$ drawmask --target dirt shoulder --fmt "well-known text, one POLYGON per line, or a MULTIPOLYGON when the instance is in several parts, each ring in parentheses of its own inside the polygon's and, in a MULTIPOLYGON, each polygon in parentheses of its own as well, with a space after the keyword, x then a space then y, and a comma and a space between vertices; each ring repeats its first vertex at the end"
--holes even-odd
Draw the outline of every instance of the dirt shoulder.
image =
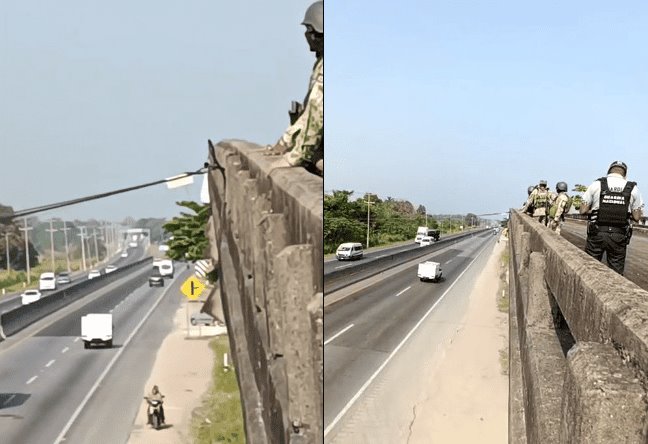
POLYGON ((471 294, 469 307, 461 328, 453 339, 442 364, 438 367, 427 388, 422 387, 427 393, 413 424, 410 443, 446 442, 461 443, 479 442, 483 444, 508 442, 508 377, 500 359, 501 350, 507 357, 508 331, 508 314, 498 311, 496 301, 500 284, 499 276, 501 255, 508 243, 502 240, 496 246, 485 268, 478 279, 471 294))
POLYGON ((164 340, 159 350, 150 376, 142 393, 142 397, 151 390, 153 385, 158 385, 165 398, 164 404, 167 427, 156 431, 146 424, 146 406, 143 400, 133 424, 128 444, 146 444, 155 442, 157 444, 175 444, 192 442, 190 432, 192 411, 200 405, 203 394, 207 392, 210 384, 214 358, 213 353, 209 346, 209 340, 215 336, 227 332, 224 327, 190 327, 188 338, 187 325, 187 308, 190 314, 199 311, 202 304, 184 301, 174 315, 174 329, 164 340))

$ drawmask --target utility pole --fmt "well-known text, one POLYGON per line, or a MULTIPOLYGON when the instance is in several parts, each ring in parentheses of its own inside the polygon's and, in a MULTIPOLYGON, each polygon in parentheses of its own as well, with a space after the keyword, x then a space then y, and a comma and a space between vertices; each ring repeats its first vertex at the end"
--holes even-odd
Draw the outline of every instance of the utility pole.
POLYGON ((96 262, 99 263, 99 256, 97 244, 97 237, 96 228, 93 228, 93 233, 95 250, 96 258, 96 262))
POLYGON ((65 246, 67 270, 69 274, 71 271, 69 256, 68 239, 67 235, 67 231, 71 229, 66 227, 66 222, 67 221, 63 220, 63 228, 60 230, 64 232, 65 246))
POLYGON ((370 205, 376 203, 370 201, 371 195, 371 193, 367 193, 367 200, 363 201, 367 203, 367 234, 366 245, 365 249, 369 249, 369 239, 370 219, 370 205))
POLYGON ((84 272, 87 268, 86 267, 85 246, 85 243, 84 238, 85 234, 84 229, 85 231, 85 226, 78 226, 80 227, 76 227, 82 232, 77 235, 81 237, 82 255, 82 268, 84 272))
POLYGON ((30 271, 31 273, 30 264, 29 249, 28 232, 34 228, 32 227, 28 227, 27 223, 27 219, 25 216, 24 221, 24 228, 19 228, 19 230, 24 231, 25 245, 26 270, 27 272, 27 284, 30 285, 31 281, 30 271))
POLYGON ((6 263, 7 271, 11 272, 10 262, 9 243, 8 239, 9 235, 9 231, 5 232, 6 252, 6 263))
POLYGON ((56 272, 55 261, 54 240, 54 235, 53 237, 54 232, 59 231, 58 229, 54 229, 53 226, 53 220, 54 219, 50 218, 50 228, 45 230, 50 233, 50 235, 51 255, 52 267, 52 272, 54 273, 56 272))

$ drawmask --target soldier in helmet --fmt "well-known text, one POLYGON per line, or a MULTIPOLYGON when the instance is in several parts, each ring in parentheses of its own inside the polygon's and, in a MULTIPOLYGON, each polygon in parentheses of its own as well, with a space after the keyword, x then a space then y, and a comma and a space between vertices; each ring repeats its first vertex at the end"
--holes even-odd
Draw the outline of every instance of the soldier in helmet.
MULTIPOLYGON (((532 216, 534 211, 534 208, 532 204, 529 205, 523 208, 527 208, 526 209, 524 212, 529 215, 532 216)), ((528 188, 528 198, 531 194, 537 187, 536 185, 535 185, 530 185, 528 188)), ((526 205, 526 201, 525 204, 523 205, 526 205)))
POLYGON ((551 207, 549 209, 549 227, 558 234, 560 234, 562 224, 564 221, 564 215, 568 213, 571 207, 571 198, 567 195, 568 186, 566 182, 561 181, 556 184, 556 196, 552 203, 551 207))
POLYGON ((585 252, 600 261, 605 252, 608 264, 611 269, 622 275, 624 271, 626 252, 632 233, 632 222, 638 222, 642 216, 644 204, 640 193, 635 182, 626 180, 628 167, 624 162, 615 161, 609 167, 607 176, 598 179, 591 184, 583 195, 580 210, 580 214, 588 214, 588 222, 586 246, 585 252))
POLYGON ((551 194, 547 188, 547 180, 540 180, 537 188, 532 191, 527 200, 527 201, 522 209, 523 213, 527 211, 531 205, 534 208, 532 216, 537 217, 539 222, 547 225, 547 212, 551 198, 551 194))
POLYGON ((267 155, 283 155, 284 162, 289 166, 303 166, 310 171, 323 176, 323 53, 324 49, 323 2, 317 1, 309 6, 302 23, 306 28, 305 36, 311 51, 315 53, 316 59, 310 80, 308 93, 304 101, 304 106, 294 112, 291 116, 291 125, 274 146, 268 148, 267 155))

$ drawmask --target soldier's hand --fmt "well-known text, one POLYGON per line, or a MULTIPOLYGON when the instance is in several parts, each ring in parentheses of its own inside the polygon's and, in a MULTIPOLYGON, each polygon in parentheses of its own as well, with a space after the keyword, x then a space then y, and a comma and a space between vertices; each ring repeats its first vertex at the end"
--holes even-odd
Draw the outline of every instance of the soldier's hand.
POLYGON ((281 144, 277 144, 273 146, 268 146, 267 149, 263 154, 266 156, 275 156, 284 154, 287 151, 285 147, 284 148, 281 144))

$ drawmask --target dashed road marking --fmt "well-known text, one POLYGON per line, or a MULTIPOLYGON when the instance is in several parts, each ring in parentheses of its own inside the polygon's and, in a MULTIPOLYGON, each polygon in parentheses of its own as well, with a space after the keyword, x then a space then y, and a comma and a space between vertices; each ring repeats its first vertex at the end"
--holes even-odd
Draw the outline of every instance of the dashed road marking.
POLYGON ((69 347, 65 347, 61 352, 62 353, 66 353, 69 349, 69 347))
POLYGON ((396 294, 396 298, 397 297, 409 290, 411 287, 412 286, 408 286, 408 287, 404 289, 398 293, 396 294))
POLYGON ((29 379, 26 383, 28 385, 30 384, 38 378, 38 376, 33 376, 33 377, 29 379))
POLYGON ((73 342, 78 342, 80 339, 80 337, 76 337, 73 342))
POLYGON ((324 345, 326 345, 331 342, 345 332, 354 326, 354 324, 351 324, 349 325, 340 331, 324 342, 324 345))
POLYGON ((52 360, 51 360, 44 366, 46 367, 50 367, 55 361, 54 359, 52 360))
POLYGON ((339 269, 346 268, 353 266, 353 264, 346 264, 346 265, 335 267, 335 269, 339 269))

